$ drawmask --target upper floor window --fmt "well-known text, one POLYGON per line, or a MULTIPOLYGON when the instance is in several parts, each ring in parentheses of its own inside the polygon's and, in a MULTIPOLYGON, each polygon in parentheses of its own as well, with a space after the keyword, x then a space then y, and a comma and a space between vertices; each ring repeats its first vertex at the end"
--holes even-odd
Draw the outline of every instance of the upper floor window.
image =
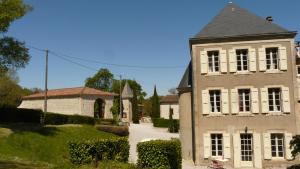
POLYGON ((219 72, 220 68, 220 64, 219 61, 220 63, 219 59, 220 61, 219 56, 219 51, 209 51, 207 52, 208 56, 209 72, 219 72))
POLYGON ((223 156, 223 135, 221 134, 211 134, 211 155, 214 156, 223 156))
POLYGON ((219 90, 211 90, 209 91, 210 101, 210 108, 211 112, 212 112, 216 113, 221 112, 221 105, 220 107, 221 101, 221 91, 219 90))
POLYGON ((271 112, 280 112, 281 110, 281 92, 280 88, 269 88, 268 90, 268 94, 269 110, 271 112))
POLYGON ((279 61, 278 52, 278 48, 266 48, 266 69, 269 70, 279 69, 279 61))
POLYGON ((238 90, 239 102, 239 112, 250 112, 250 89, 240 89, 238 90))
POLYGON ((271 147, 272 157, 284 157, 284 135, 282 134, 271 134, 271 147))
POLYGON ((246 49, 242 49, 240 50, 236 50, 237 62, 237 71, 248 71, 248 50, 246 49))
POLYGON ((296 70, 297 68, 296 72, 297 70, 297 76, 300 77, 300 65, 296 65, 296 70))

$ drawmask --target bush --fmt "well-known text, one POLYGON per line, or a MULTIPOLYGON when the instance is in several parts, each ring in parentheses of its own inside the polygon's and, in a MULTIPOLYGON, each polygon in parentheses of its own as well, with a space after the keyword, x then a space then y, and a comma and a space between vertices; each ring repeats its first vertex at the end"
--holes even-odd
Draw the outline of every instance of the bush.
POLYGON ((67 115, 51 113, 46 113, 45 120, 45 124, 59 125, 64 124, 89 124, 94 125, 95 123, 95 118, 86 116, 74 115, 67 115))
POLYGON ((114 160, 120 162, 126 162, 128 161, 129 153, 129 143, 127 139, 128 138, 119 138, 117 139, 96 140, 78 141, 72 141, 68 143, 70 158, 71 162, 74 164, 86 164, 92 162, 92 160, 114 160))
MULTIPOLYGON (((159 118, 154 118, 153 120, 152 118, 153 126, 156 127, 169 128, 170 126, 170 121, 169 119, 159 118)), ((175 119, 173 119, 174 124, 173 125, 174 129, 178 129, 177 130, 178 133, 179 125, 179 120, 175 119)))
POLYGON ((115 134, 119 136, 127 136, 129 135, 129 131, 128 126, 119 126, 103 125, 97 125, 94 127, 98 130, 106 132, 115 134))
POLYGON ((156 140, 138 143, 137 147, 138 157, 138 166, 142 168, 159 169, 181 169, 182 165, 181 148, 180 142, 177 138, 172 140, 156 140))
POLYGON ((97 124, 108 125, 112 125, 117 124, 117 123, 115 119, 97 119, 97 123, 96 121, 97 124))
POLYGON ((171 119, 170 120, 168 130, 170 133, 178 133, 179 129, 179 120, 171 119))
POLYGON ((297 164, 287 167, 287 169, 300 169, 300 164, 297 164))
POLYGON ((7 107, 3 106, 1 107, 0 108, 0 122, 17 123, 39 123, 42 112, 41 110, 27 109, 20 109, 12 107, 7 107))

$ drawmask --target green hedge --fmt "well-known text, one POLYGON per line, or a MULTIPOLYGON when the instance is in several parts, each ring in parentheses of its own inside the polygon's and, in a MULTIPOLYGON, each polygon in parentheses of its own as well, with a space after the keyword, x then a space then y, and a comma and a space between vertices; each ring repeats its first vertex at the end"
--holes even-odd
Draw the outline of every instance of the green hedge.
POLYGON ((173 139, 171 140, 156 140, 138 143, 137 147, 138 157, 138 166, 142 168, 159 169, 181 169, 182 167, 181 146, 180 141, 177 139, 173 139))
POLYGON ((287 169, 300 169, 300 164, 297 164, 287 167, 287 169))
MULTIPOLYGON (((159 118, 154 118, 153 120, 152 118, 153 126, 155 127, 168 128, 170 125, 170 121, 169 119, 159 118)), ((175 126, 176 124, 175 128, 179 129, 179 120, 177 119, 173 119, 175 126)))
POLYGON ((98 130, 111 133, 115 134, 119 136, 127 136, 129 135, 129 131, 128 126, 120 126, 104 125, 97 125, 94 127, 98 130))
POLYGON ((126 162, 128 161, 129 153, 129 143, 127 139, 128 138, 119 138, 115 139, 94 140, 80 141, 72 141, 68 143, 70 158, 71 162, 74 164, 86 164, 91 162, 97 158, 99 160, 113 160, 121 162, 126 162))
POLYGON ((62 124, 91 124, 91 125, 95 124, 95 121, 96 119, 92 117, 76 115, 67 115, 51 113, 46 113, 45 120, 45 124, 61 125, 62 124))

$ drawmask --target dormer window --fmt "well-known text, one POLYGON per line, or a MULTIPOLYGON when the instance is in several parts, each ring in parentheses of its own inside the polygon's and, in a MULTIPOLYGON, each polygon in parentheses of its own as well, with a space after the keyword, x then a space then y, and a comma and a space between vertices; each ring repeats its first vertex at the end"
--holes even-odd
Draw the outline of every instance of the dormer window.
POLYGON ((219 51, 209 51, 207 52, 208 58, 209 68, 209 72, 219 72, 220 70, 219 51))
POLYGON ((266 69, 269 70, 275 70, 279 69, 279 61, 278 52, 278 48, 266 48, 266 69))

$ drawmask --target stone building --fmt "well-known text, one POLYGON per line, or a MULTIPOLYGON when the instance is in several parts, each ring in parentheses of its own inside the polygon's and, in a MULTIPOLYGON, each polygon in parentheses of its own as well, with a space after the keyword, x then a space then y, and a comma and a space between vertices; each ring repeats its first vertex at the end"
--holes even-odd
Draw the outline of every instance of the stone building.
POLYGON ((123 122, 128 122, 128 123, 132 122, 132 105, 131 100, 133 97, 133 92, 129 85, 127 81, 126 82, 122 92, 122 102, 123 106, 122 119, 123 122))
POLYGON ((224 159, 227 168, 269 168, 276 167, 281 168, 299 161, 292 159, 289 143, 293 135, 299 134, 299 111, 296 63, 295 40, 296 32, 290 31, 272 22, 272 17, 262 18, 230 2, 224 9, 197 34, 189 40, 191 55, 191 61, 179 85, 180 135, 184 160, 193 160, 196 165, 207 166, 214 159, 224 159))
MULTIPOLYGON (((91 88, 85 87, 77 87, 75 88, 66 88, 62 89, 48 90, 47 95, 48 99, 47 100, 47 111, 49 112, 70 115, 76 115, 74 114, 80 115, 103 118, 113 118, 111 110, 112 105, 113 107, 113 99, 116 94, 103 91, 91 88), (95 104, 97 104, 98 109, 95 112, 95 104)), ((18 107, 21 108, 39 109, 44 110, 44 92, 38 93, 23 97, 21 105, 18 107)))
POLYGON ((173 115, 173 119, 179 119, 179 110, 178 99, 178 95, 167 95, 163 97, 162 98, 160 101, 160 117, 162 118, 169 119, 169 116, 171 112, 173 115))

